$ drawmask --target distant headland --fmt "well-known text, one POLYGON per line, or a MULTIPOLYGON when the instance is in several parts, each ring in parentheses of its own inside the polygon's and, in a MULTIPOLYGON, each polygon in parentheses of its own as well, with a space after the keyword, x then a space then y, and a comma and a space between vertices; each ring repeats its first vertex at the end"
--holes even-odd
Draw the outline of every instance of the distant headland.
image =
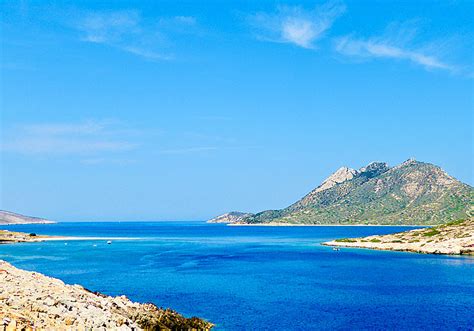
POLYGON ((2 210, 0 210, 0 225, 17 224, 45 224, 56 223, 53 221, 36 217, 27 216, 11 212, 2 210))

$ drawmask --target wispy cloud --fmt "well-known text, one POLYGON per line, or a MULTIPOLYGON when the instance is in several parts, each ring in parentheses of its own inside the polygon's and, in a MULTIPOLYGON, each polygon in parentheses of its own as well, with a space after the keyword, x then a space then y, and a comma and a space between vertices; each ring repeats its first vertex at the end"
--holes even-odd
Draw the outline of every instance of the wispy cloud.
POLYGON ((161 18, 157 18, 151 22, 144 19, 138 11, 117 11, 113 12, 95 12, 83 13, 77 16, 72 25, 75 29, 79 31, 81 41, 106 45, 149 60, 168 60, 174 57, 165 51, 168 38, 167 34, 173 31, 173 33, 182 33, 190 29, 196 24, 196 18, 189 16, 180 16, 161 18))
POLYGON ((442 60, 441 55, 444 45, 441 43, 433 43, 429 45, 418 45, 414 40, 417 32, 415 28, 407 28, 402 25, 396 24, 392 24, 382 36, 365 39, 346 36, 336 39, 335 44, 336 51, 347 56, 362 58, 383 58, 405 60, 424 67, 426 69, 438 69, 447 70, 452 72, 456 71, 456 67, 442 60))
POLYGON ((47 123, 20 125, 7 129, 2 140, 1 149, 5 152, 39 155, 56 155, 61 154, 92 155, 100 153, 108 153, 129 151, 136 148, 137 144, 126 140, 122 130, 118 130, 108 121, 89 121, 78 123, 47 123))
POLYGON ((336 18, 343 14, 345 10, 345 6, 340 2, 333 1, 327 3, 312 10, 306 10, 301 7, 290 7, 282 6, 274 13, 258 13, 249 17, 249 22, 256 30, 256 35, 258 39, 272 42, 287 43, 310 49, 315 48, 315 42, 322 37, 327 30, 331 27, 336 18))
POLYGON ((225 145, 213 146, 203 146, 191 147, 175 148, 159 150, 155 153, 163 155, 177 155, 198 154, 207 154, 213 152, 224 152, 240 150, 245 150, 258 149, 262 146, 244 145, 237 145, 223 144, 225 145))
POLYGON ((193 26, 197 24, 197 21, 195 17, 191 16, 176 16, 172 17, 160 18, 159 22, 161 26, 165 26, 173 28, 178 27, 193 26))
POLYGON ((98 165, 107 165, 111 164, 116 165, 127 165, 137 163, 137 161, 133 159, 125 159, 105 158, 85 158, 87 159, 82 159, 80 162, 85 165, 93 166, 98 165))
POLYGON ((83 33, 81 37, 83 41, 98 43, 107 43, 120 41, 125 33, 138 33, 140 29, 138 26, 140 18, 138 12, 132 11, 120 11, 122 12, 99 13, 88 13, 76 23, 76 27, 83 33))
POLYGON ((210 146, 202 146, 200 147, 181 148, 161 150, 157 152, 159 153, 157 154, 184 154, 197 153, 213 151, 220 149, 218 147, 210 146))

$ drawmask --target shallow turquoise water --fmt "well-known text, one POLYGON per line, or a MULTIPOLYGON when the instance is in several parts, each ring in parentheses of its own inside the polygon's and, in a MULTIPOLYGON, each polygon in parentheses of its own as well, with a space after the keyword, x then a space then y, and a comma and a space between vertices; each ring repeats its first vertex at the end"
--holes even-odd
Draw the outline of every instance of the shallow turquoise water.
POLYGON ((206 318, 215 323, 218 330, 272 330, 276 329, 297 330, 330 329, 472 329, 474 325, 474 258, 426 255, 409 253, 346 249, 336 252, 318 243, 336 238, 397 232, 407 229, 399 227, 232 227, 192 222, 125 223, 62 223, 50 225, 24 225, 2 227, 6 229, 48 234, 121 237, 133 237, 138 239, 114 241, 110 246, 103 240, 35 243, 0 246, 0 258, 8 261, 21 268, 37 271, 63 280, 67 283, 78 283, 92 290, 112 295, 125 294, 133 300, 154 302, 159 306, 170 307, 186 315, 194 315, 206 318))

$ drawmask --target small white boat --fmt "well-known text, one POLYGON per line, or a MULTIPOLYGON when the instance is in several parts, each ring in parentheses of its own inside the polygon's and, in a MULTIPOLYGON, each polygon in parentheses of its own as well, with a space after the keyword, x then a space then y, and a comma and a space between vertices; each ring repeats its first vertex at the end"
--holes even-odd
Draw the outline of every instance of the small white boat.
POLYGON ((340 248, 336 247, 333 247, 333 251, 340 251, 340 248))
POLYGON ((107 244, 112 244, 112 241, 108 240, 110 241, 107 241, 107 244))

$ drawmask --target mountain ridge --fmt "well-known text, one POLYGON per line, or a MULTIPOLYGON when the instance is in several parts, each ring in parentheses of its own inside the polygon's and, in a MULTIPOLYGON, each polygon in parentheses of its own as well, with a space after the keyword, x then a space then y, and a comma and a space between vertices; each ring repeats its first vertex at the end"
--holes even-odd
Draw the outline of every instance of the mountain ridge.
POLYGON ((345 167, 340 168, 316 188, 288 207, 277 210, 269 210, 241 217, 233 221, 234 224, 344 224, 373 224, 396 225, 413 224, 426 225, 439 224, 468 216, 474 212, 474 188, 455 179, 438 166, 410 159, 394 167, 389 167, 385 162, 372 162, 358 170, 345 167))

